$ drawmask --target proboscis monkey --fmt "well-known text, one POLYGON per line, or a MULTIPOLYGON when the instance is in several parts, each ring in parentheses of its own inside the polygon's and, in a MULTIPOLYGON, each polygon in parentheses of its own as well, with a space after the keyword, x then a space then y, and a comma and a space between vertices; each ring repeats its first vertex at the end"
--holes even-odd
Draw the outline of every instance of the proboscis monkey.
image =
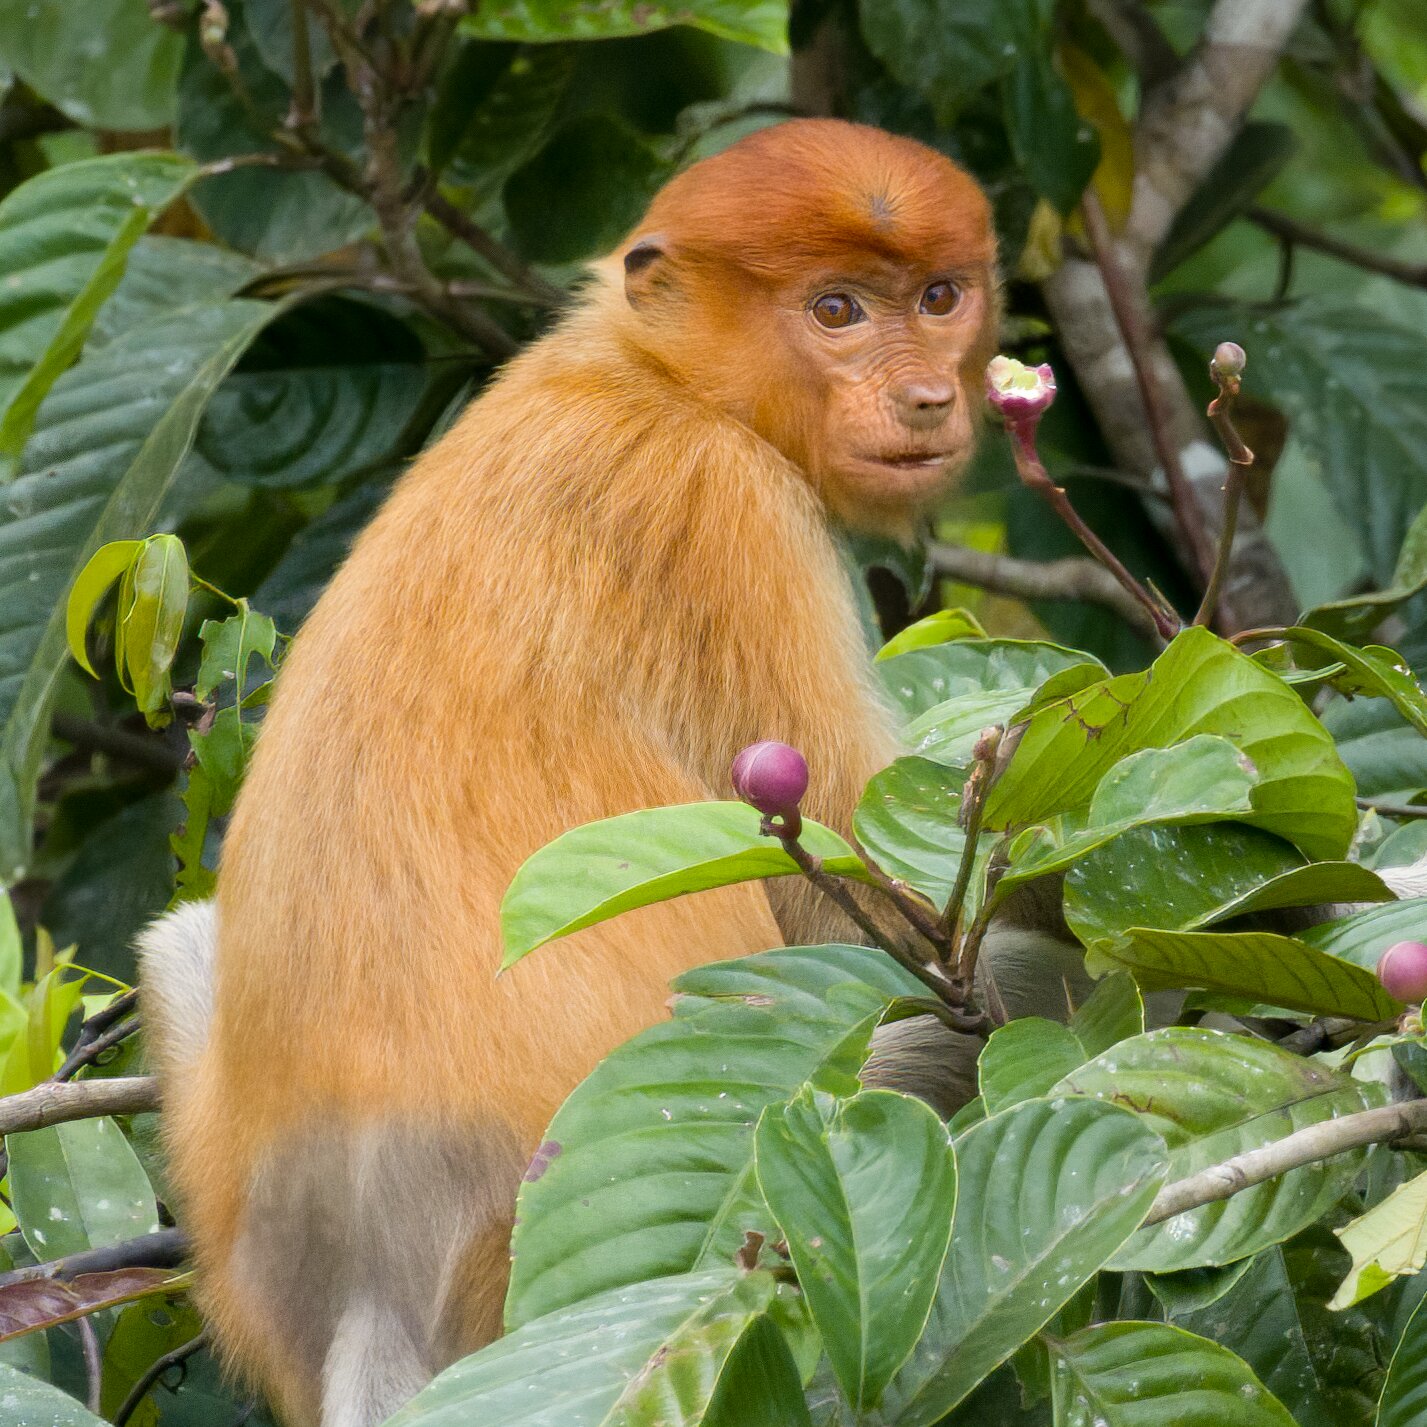
POLYGON ((170 1165, 180 1216, 194 1243, 202 1304, 226 1359, 263 1386, 291 1424, 370 1427, 451 1361, 499 1333, 515 1187, 554 1110, 603 1054, 664 1015, 668 980, 695 964, 827 936, 826 914, 810 898, 790 897, 776 920, 759 884, 711 892, 624 915, 529 958, 499 980, 498 902, 522 860, 571 826, 643 806, 727 796, 730 759, 745 743, 777 738, 803 749, 814 772, 807 813, 845 831, 866 779, 896 753, 890 717, 873 685, 832 523, 908 539, 970 456, 997 310, 990 210, 976 183, 946 158, 910 140, 837 121, 803 120, 760 131, 671 180, 621 250, 598 266, 573 311, 511 365, 401 481, 292 645, 223 851, 216 910, 189 907, 147 933, 143 983, 151 1046, 163 1077, 170 1165))

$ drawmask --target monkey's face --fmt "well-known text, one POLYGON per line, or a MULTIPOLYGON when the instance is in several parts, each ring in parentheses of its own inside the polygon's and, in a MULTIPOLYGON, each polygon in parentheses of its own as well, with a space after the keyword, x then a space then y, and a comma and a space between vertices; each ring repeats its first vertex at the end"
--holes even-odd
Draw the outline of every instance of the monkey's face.
POLYGON ((985 266, 907 269, 881 262, 850 271, 823 272, 779 301, 781 336, 800 371, 801 384, 821 409, 788 429, 769 433, 808 471, 834 514, 853 526, 899 528, 938 499, 970 458, 979 422, 983 368, 991 354, 994 296, 985 266))

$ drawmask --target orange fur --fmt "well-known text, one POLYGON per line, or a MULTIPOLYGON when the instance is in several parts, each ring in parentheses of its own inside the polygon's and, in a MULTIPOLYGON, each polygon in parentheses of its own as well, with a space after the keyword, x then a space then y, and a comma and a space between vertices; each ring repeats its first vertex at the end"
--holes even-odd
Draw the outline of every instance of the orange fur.
MULTIPOLYGON (((167 1084, 169 1144, 181 1212, 196 1247, 203 1303, 229 1359, 262 1382, 294 1423, 318 1420, 321 1385, 255 1258, 281 1184, 300 1183, 314 1136, 332 1148, 335 1180, 363 1160, 343 1145, 413 1125, 477 1150, 479 1187, 501 1210, 461 1209, 473 1226, 434 1312, 449 1343, 428 1367, 489 1337, 504 1283, 488 1245, 505 1230, 520 1168, 559 1103, 604 1053, 663 1015, 669 979, 690 966, 777 945, 782 938, 759 887, 732 888, 632 913, 537 952, 499 980, 498 902, 521 860, 570 826, 642 806, 729 796, 728 763, 743 744, 773 737, 803 748, 812 769, 809 814, 845 829, 865 779, 895 752, 887 715, 875 693, 826 511, 879 528, 908 529, 965 458, 995 307, 987 206, 972 182, 946 160, 911 142, 832 121, 799 121, 757 134, 672 181, 634 237, 658 236, 647 283, 603 264, 573 314, 516 360, 401 482, 294 642, 222 855, 215 1009, 209 1042, 194 1071, 167 1084), (849 438, 904 440, 887 385, 927 365, 954 374, 958 447, 929 483, 861 468, 844 478, 837 454, 849 438), (884 335, 848 365, 819 366, 821 333, 804 333, 809 285, 848 280, 911 296, 944 270, 965 284, 968 309, 955 319, 897 318, 889 295, 884 335)), ((331 1225, 339 1253, 362 1257, 366 1225, 331 1225)), ((419 1180, 404 1210, 415 1226, 430 1218, 419 1180)), ((791 935, 818 935, 806 914, 791 935)))

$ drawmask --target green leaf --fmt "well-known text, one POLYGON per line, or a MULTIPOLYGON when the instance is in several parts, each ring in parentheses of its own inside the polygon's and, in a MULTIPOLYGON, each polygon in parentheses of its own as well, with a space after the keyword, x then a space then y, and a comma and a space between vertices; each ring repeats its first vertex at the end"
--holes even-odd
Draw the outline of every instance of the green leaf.
MULTIPOLYGON (((1401 561, 1399 561, 1399 575, 1387 589, 1323 603, 1305 612, 1298 621, 1298 626, 1320 631, 1337 639, 1354 644, 1364 644, 1384 620, 1427 586, 1427 572, 1413 574, 1410 583, 1401 583, 1401 561)), ((1408 542, 1413 541, 1413 533, 1409 530, 1408 542)), ((1420 513, 1414 531, 1422 520, 1420 513)))
POLYGON ((1350 695, 1363 694, 1388 700, 1407 723, 1427 736, 1427 697, 1400 654, 1384 646, 1370 645, 1359 648, 1315 629, 1295 627, 1283 631, 1295 647, 1306 646, 1345 666, 1345 672, 1331 677, 1329 682, 1350 695))
MULTIPOLYGON (((56 379, 77 357, 96 314, 119 284, 129 252, 155 216, 181 193, 197 172, 191 161, 165 153, 122 153, 48 169, 11 191, 0 205, 0 319, 0 456, 17 457, 32 429, 36 410, 56 379)), ((14 0, 0 0, 0 35, 5 28, 4 11, 14 0)), ((47 9, 63 9, 73 16, 72 6, 48 5, 47 9)), ((34 20, 18 22, 28 31, 34 20)))
POLYGON ((107 543, 94 553, 71 587, 66 608, 66 642, 72 656, 89 675, 99 678, 89 659, 86 646, 86 633, 96 608, 113 585, 128 568, 144 542, 137 540, 122 540, 107 543))
POLYGON ((1347 528, 1362 535, 1375 582, 1385 586, 1392 581, 1400 548, 1427 492, 1427 374, 1420 361, 1421 332, 1414 324, 1377 315, 1369 308, 1330 297, 1313 297, 1272 310, 1212 307, 1182 313, 1173 328, 1207 355, 1219 341, 1232 334, 1250 354, 1253 393, 1283 409, 1297 440, 1310 450, 1347 528))
POLYGON ((754 1319, 729 1355, 707 1408, 698 1420, 702 1427, 813 1427, 797 1367, 786 1342, 767 1316, 754 1319))
POLYGON ((1088 1057, 1079 1039, 1069 1027, 1040 1017, 1031 1016, 1014 1019, 992 1033, 978 1061, 978 1082, 988 1116, 1021 1102, 1044 1095, 1065 1076, 1083 1064, 1088 1057))
POLYGON ((23 948, 18 924, 11 899, 7 891, 0 889, 0 993, 13 998, 20 994, 23 963, 23 948))
POLYGON ((1313 858, 1342 857, 1358 825, 1352 779, 1338 757, 1328 734, 1285 683, 1203 628, 1191 628, 1178 636, 1147 671, 1117 677, 1090 687, 1033 715, 1010 765, 988 797, 984 823, 991 828, 1040 822, 1055 814, 1087 805, 1100 780, 1113 764, 1138 749, 1167 747, 1204 732, 1228 738, 1255 765, 1260 777, 1251 795, 1254 811, 1242 820, 1288 839, 1313 858))
MULTIPOLYGON (((679 805, 642 810, 576 827, 533 854, 518 871, 502 901, 503 969, 548 941, 630 910, 685 894, 761 878, 797 874, 798 867, 776 838, 760 833, 761 815, 742 803, 724 802, 679 805)), ((823 859, 828 873, 857 877, 863 865, 847 843, 831 830, 805 820, 800 841, 810 854, 823 859)))
POLYGON ((907 757, 897 759, 871 778, 853 815, 853 830, 860 844, 885 873, 903 880, 940 908, 945 905, 954 884, 966 835, 956 822, 965 772, 925 758, 907 757))
POLYGON ((1153 926, 1168 930, 1195 930, 1252 912, 1330 902, 1387 902, 1393 895, 1377 874, 1355 862, 1322 862, 1304 865, 1292 846, 1266 833, 1234 824, 1208 827, 1183 826, 1134 829, 1078 859, 1065 878, 1065 915, 1070 928, 1088 945, 1114 938, 1136 927, 1153 926))
POLYGON ((186 550, 176 535, 157 535, 145 540, 123 575, 116 626, 115 649, 121 679, 151 727, 160 727, 170 722, 168 703, 172 688, 170 674, 187 610, 189 591, 189 571, 186 550))
POLYGON ((1419 1427, 1427 1413, 1427 1298, 1413 1313, 1394 1351, 1380 1399, 1375 1427, 1419 1427))
POLYGON ((4 1403, 9 1427, 105 1427, 104 1420, 87 1411, 75 1398, 15 1367, 0 1362, 0 1403, 4 1403))
POLYGON ((903 732, 903 741, 913 754, 962 769, 972 761, 976 744, 985 730, 992 725, 1008 726, 1036 691, 1028 688, 966 693, 933 707, 907 724, 903 732))
POLYGON ((182 36, 153 19, 145 0, 87 0, 79 7, 67 0, 0 0, 0 64, 21 76, 27 84, 78 125, 92 129, 130 131, 163 128, 172 118, 176 78, 183 45, 182 36))
POLYGON ((1334 1231, 1352 1257, 1352 1267, 1335 1294, 1330 1306, 1338 1309, 1349 1307, 1389 1284, 1395 1277, 1419 1272, 1427 1262, 1427 1172, 1407 1180, 1367 1212, 1334 1231))
POLYGON ((1006 129, 1018 164, 1038 194, 1050 201, 1064 215, 1076 207, 1100 160, 1100 144, 1095 129, 1078 114, 1072 90, 1053 64, 1049 45, 1023 32, 1016 63, 1002 84, 1006 129))
POLYGON ((1088 1058, 1094 1058, 1118 1043, 1143 1033, 1145 1028, 1145 1009, 1141 995, 1132 977, 1123 973, 1114 973, 1101 980, 1089 997, 1072 1015, 1069 1025, 1088 1058))
POLYGON ((987 639, 987 634, 984 628, 970 611, 962 608, 941 609, 905 628, 879 649, 874 661, 879 663, 903 653, 968 638, 987 639))
POLYGON ((687 24, 724 38, 765 48, 776 53, 787 53, 787 0, 685 0, 681 4, 645 3, 641 0, 488 0, 462 21, 463 32, 482 39, 526 41, 588 40, 646 33, 675 24, 687 24))
POLYGON ((1029 1100, 973 1127, 954 1142, 959 1184, 952 1242, 926 1332, 886 1395, 884 1413, 898 1427, 930 1427, 1037 1331, 1096 1273, 1140 1222, 1166 1176, 1165 1149, 1156 1136, 1124 1110, 1087 1101, 1029 1100))
POLYGON ((1325 1228, 1315 1225, 1297 1238, 1223 1270, 1200 1270, 1234 1275, 1227 1292, 1207 1307, 1171 1315, 1176 1325, 1219 1343, 1240 1355, 1293 1415, 1298 1427, 1367 1427, 1382 1376, 1377 1331, 1364 1312, 1332 1313, 1326 1304, 1341 1273, 1342 1251, 1325 1228))
POLYGON ((190 443, 205 402, 253 336, 281 307, 258 302, 239 301, 197 308, 135 328, 65 374, 45 402, 20 475, 6 493, 10 519, 0 528, 0 872, 11 877, 28 860, 35 781, 43 751, 49 705, 66 653, 65 611, 68 590, 91 555, 105 543, 146 533, 190 443))
POLYGON ((631 1284, 533 1321, 446 1370, 389 1420, 389 1427, 467 1427, 478 1422, 510 1427, 638 1427, 659 1421, 673 1427, 697 1427, 724 1367, 750 1325, 769 1308, 777 1285, 768 1272, 741 1273, 727 1267, 631 1284))
POLYGON ((1227 738, 1199 734, 1167 749, 1149 748, 1127 755, 1108 770, 1093 792, 1088 810, 1063 814, 1015 836, 1008 847, 1009 869, 997 887, 1002 896, 1028 880, 1067 868, 1075 860, 1132 828, 1160 823, 1186 824, 1221 820, 1250 813, 1258 772, 1227 738))
POLYGON ((203 652, 194 692, 198 699, 208 701, 221 683, 233 681, 240 696, 247 694, 249 683, 249 667, 254 658, 260 659, 272 672, 277 638, 276 627, 268 617, 251 609, 246 600, 240 600, 238 613, 222 621, 205 620, 199 631, 203 652))
MULTIPOLYGON (((1298 939, 1317 950, 1373 973, 1385 948, 1397 940, 1422 938, 1427 924, 1427 898, 1410 898, 1389 902, 1311 927, 1300 933, 1298 939)), ((1390 1017, 1397 1014, 1397 1003, 1392 1001, 1392 1009, 1385 1014, 1390 1017)))
MULTIPOLYGON (((1312 1124, 1380 1104, 1380 1090, 1263 1042, 1209 1030, 1169 1028, 1123 1042, 1064 1078, 1052 1093, 1090 1097, 1133 1108, 1170 1148, 1170 1181, 1176 1181, 1312 1124)), ((1115 1258, 1112 1266, 1159 1273, 1229 1263, 1290 1237, 1323 1215, 1350 1186, 1365 1157, 1360 1150, 1307 1166, 1137 1232, 1115 1258)))
POLYGON ((1118 1322, 1094 1325, 1065 1340, 1049 1343, 1053 1361, 1052 1392, 1058 1427, 1296 1427, 1291 1416, 1237 1355, 1207 1340, 1161 1323, 1118 1322))
POLYGON ((806 1085, 833 1094, 852 1095, 872 1031, 900 998, 918 998, 925 988, 883 954, 872 949, 834 946, 783 950, 700 968, 675 982, 674 1020, 650 1028, 608 1056, 568 1099, 551 1124, 519 1197, 507 1322, 514 1327, 608 1289, 731 1259, 748 1228, 770 1234, 773 1222, 753 1183, 753 1129, 764 1107, 790 1099, 806 1085))
POLYGON ((554 133, 541 151, 510 176, 504 187, 504 202, 513 232, 522 251, 536 261, 555 263, 572 262, 603 254, 618 244, 640 219, 654 194, 672 174, 672 164, 642 136, 616 117, 593 113, 568 123, 554 133), (552 209, 550 194, 560 193, 560 204, 552 209))
POLYGON ((13 1206, 26 1242, 40 1261, 114 1244, 158 1229, 158 1216, 153 1191, 139 1162, 116 1123, 108 1117, 67 1123, 6 1136, 13 1206))
POLYGON ((956 1173, 945 1125, 926 1104, 890 1090, 869 1090, 842 1102, 805 1090, 790 1102, 764 1111, 754 1136, 757 1182, 783 1235, 816 1326, 845 1396, 858 1411, 873 1406, 912 1350, 926 1323, 950 1237, 956 1193, 956 1173))
POLYGON ((1072 669, 1094 669, 1094 678, 1104 677, 1104 666, 1085 653, 1050 643, 1001 639, 959 638, 952 641, 911 649, 881 660, 876 670, 883 684, 907 717, 914 719, 951 700, 994 693, 1024 692, 1027 696, 1053 676, 1072 669))
POLYGON ((1022 31, 1017 16, 1034 8, 1033 0, 1009 0, 1009 4, 987 0, 860 0, 859 10, 862 34, 869 49, 897 80, 930 104, 941 125, 950 125, 961 107, 982 87, 1010 72, 1016 60, 1022 31))

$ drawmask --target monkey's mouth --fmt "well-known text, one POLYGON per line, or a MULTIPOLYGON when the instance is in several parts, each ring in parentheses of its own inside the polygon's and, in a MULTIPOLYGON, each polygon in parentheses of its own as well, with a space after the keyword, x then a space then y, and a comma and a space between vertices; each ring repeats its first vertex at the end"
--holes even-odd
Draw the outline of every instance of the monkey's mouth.
POLYGON ((912 476, 940 474, 959 459, 960 452, 947 450, 934 452, 910 451, 862 455, 858 463, 885 471, 889 470, 912 476))

